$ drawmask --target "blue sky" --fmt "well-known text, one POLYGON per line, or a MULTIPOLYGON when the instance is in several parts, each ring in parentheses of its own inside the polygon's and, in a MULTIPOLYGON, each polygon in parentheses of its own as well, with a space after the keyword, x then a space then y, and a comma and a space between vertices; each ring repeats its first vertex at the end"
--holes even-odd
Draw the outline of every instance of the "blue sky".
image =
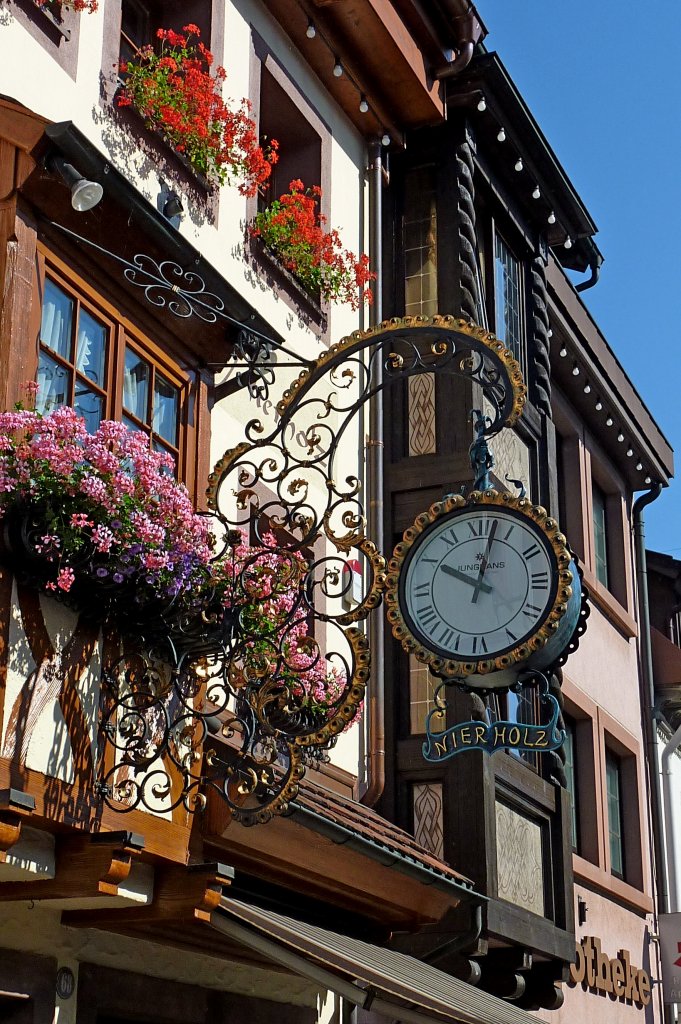
MULTIPOLYGON (((681 81, 678 74, 681 55, 681 0, 531 0, 477 0, 476 5, 488 28, 487 48, 498 52, 599 228, 596 241, 605 258, 599 283, 582 296, 634 384, 676 452, 677 471, 681 479, 681 315, 681 81)), ((645 513, 647 546, 681 557, 681 481, 673 483, 645 513)))

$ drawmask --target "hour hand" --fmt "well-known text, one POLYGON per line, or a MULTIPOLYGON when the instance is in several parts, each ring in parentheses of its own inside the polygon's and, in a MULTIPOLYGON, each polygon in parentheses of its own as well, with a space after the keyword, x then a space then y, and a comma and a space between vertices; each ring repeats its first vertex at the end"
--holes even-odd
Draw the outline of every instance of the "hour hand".
POLYGON ((491 593, 493 588, 488 584, 473 577, 469 576, 455 568, 445 564, 440 566, 443 572, 454 577, 459 580, 468 584, 473 587, 477 587, 485 593, 491 593))

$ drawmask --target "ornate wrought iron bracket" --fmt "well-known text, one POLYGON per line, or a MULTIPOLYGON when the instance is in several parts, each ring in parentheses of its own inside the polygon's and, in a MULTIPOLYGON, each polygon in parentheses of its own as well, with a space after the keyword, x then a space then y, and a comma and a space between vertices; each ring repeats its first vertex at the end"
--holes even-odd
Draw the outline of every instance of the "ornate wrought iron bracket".
POLYGON ((240 329, 227 365, 263 408, 280 371, 299 370, 282 393, 269 424, 253 418, 245 427, 244 440, 221 457, 209 479, 208 498, 215 529, 217 565, 230 564, 235 592, 250 598, 227 610, 219 604, 174 611, 137 630, 135 640, 108 638, 100 717, 97 795, 121 813, 137 807, 166 815, 202 807, 210 790, 221 794, 236 820, 253 825, 285 811, 310 760, 323 755, 360 710, 369 671, 369 644, 359 624, 380 604, 385 584, 385 560, 368 535, 357 462, 364 445, 359 414, 378 391, 424 372, 455 375, 479 385, 491 413, 478 427, 477 445, 521 416, 526 392, 518 362, 495 336, 463 319, 442 316, 393 319, 343 339, 314 361, 307 361, 278 341, 229 315, 222 298, 207 291, 202 277, 170 260, 158 262, 140 253, 131 262, 56 224, 68 236, 119 263, 125 280, 153 306, 185 320, 195 317, 208 325, 224 321, 240 329), (269 596, 285 580, 285 613, 265 628, 269 596), (333 682, 333 699, 315 703, 308 680, 333 682), (355 594, 354 580, 361 579, 363 592, 355 594), (292 642, 303 634, 303 649, 292 642))

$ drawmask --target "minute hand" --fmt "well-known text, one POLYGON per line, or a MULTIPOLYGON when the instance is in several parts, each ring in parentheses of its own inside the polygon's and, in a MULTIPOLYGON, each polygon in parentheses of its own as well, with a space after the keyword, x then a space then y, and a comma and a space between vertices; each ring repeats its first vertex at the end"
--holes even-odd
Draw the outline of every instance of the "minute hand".
POLYGON ((495 519, 492 525, 481 563, 474 591, 472 597, 472 603, 476 603, 481 589, 482 589, 484 576, 487 566, 490 552, 494 539, 498 523, 499 522, 495 519))
POLYGON ((492 587, 483 581, 479 581, 475 578, 467 575, 454 568, 447 565, 441 565, 441 570, 445 573, 454 577, 461 581, 466 583, 475 588, 479 586, 482 591, 488 593, 492 592, 492 587))

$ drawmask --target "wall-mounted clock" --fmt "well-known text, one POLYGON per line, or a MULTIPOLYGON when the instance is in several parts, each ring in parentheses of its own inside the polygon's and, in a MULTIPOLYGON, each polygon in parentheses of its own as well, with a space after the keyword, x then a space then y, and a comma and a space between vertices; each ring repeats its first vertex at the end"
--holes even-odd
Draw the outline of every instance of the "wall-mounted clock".
POLYGON ((509 668, 525 666, 540 669, 555 661, 574 633, 581 606, 581 587, 577 569, 557 522, 527 499, 491 490, 473 492, 467 497, 449 496, 418 517, 395 550, 389 568, 386 602, 393 632, 406 651, 427 664, 435 676, 463 679, 482 688, 510 685, 509 668))

